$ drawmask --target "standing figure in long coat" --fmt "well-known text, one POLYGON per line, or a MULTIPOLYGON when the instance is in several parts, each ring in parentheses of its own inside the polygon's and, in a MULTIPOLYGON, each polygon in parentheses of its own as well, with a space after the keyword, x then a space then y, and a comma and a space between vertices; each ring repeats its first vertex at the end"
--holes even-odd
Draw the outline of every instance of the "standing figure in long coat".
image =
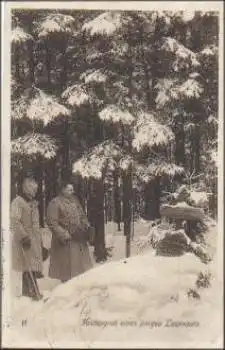
POLYGON ((47 224, 52 233, 52 240, 50 252, 50 258, 49 277, 61 280, 63 283, 78 275, 84 272, 92 267, 92 263, 89 251, 88 243, 89 223, 84 211, 78 200, 74 195, 73 185, 69 183, 65 183, 59 195, 50 202, 47 211, 47 224))
POLYGON ((22 273, 22 295, 30 297, 34 299, 39 299, 41 296, 38 289, 37 278, 42 272, 43 265, 42 260, 42 241, 39 223, 39 217, 38 202, 34 199, 37 192, 38 186, 35 180, 31 178, 25 178, 22 185, 22 194, 17 196, 11 203, 10 222, 12 237, 12 270, 17 273, 22 273))

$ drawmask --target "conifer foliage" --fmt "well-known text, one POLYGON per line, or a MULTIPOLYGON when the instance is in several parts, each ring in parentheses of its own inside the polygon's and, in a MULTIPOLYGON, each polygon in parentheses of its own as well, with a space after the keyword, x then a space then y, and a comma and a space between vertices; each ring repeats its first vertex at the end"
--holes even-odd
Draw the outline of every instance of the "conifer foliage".
POLYGON ((27 166, 37 173, 41 184, 40 199, 43 226, 47 203, 56 193, 62 179, 68 179, 72 177, 77 186, 77 191, 96 231, 95 253, 99 261, 107 258, 104 240, 104 222, 110 217, 120 225, 122 220, 127 241, 126 254, 130 255, 129 246, 132 218, 139 216, 154 220, 158 216, 163 191, 176 190, 177 186, 188 181, 188 174, 195 174, 195 189, 201 184, 206 192, 212 193, 210 210, 216 215, 216 202, 218 105, 218 15, 212 12, 208 13, 195 12, 191 13, 154 11, 150 12, 115 11, 14 10, 12 18, 11 44, 12 62, 11 70, 12 176, 12 194, 15 195, 19 175, 27 166), (114 207, 114 214, 109 212, 114 207), (93 216, 93 206, 96 212, 93 216))

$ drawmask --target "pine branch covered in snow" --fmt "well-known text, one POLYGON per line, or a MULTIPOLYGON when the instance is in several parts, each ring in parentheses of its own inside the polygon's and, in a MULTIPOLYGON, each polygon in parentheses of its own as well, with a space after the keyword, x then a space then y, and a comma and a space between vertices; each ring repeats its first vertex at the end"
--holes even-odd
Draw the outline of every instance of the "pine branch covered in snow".
POLYGON ((102 177, 103 173, 109 166, 112 171, 116 167, 119 160, 122 156, 122 151, 119 146, 117 146, 114 142, 110 141, 106 141, 96 146, 88 153, 81 158, 73 164, 73 173, 80 174, 84 178, 94 178, 99 179, 102 177))
POLYGON ((18 120, 24 118, 22 117, 26 117, 26 113, 28 105, 28 102, 26 98, 22 97, 14 101, 12 101, 11 106, 11 118, 15 120, 18 120))
POLYGON ((92 99, 90 95, 87 93, 86 89, 82 85, 76 84, 69 87, 63 92, 62 97, 62 98, 66 99, 67 103, 72 106, 80 106, 87 103, 90 103, 92 99))
POLYGON ((159 160, 161 161, 154 161, 153 163, 149 164, 147 168, 149 172, 150 173, 155 176, 161 176, 166 175, 172 178, 177 175, 184 175, 185 170, 184 169, 184 168, 175 164, 163 161, 159 160))
POLYGON ((175 13, 174 17, 175 17, 180 20, 184 23, 187 23, 193 20, 195 16, 196 12, 197 11, 186 10, 184 11, 179 11, 175 13))
POLYGON ((218 54, 218 47, 217 47, 214 45, 209 45, 211 46, 206 46, 203 50, 198 53, 198 56, 201 57, 205 58, 206 57, 213 56, 217 54, 218 54))
POLYGON ((108 121, 114 123, 121 123, 125 125, 130 125, 134 122, 135 118, 128 110, 123 110, 117 106, 115 105, 109 105, 103 109, 99 114, 100 119, 104 121, 108 121))
POLYGON ((39 155, 45 159, 50 159, 56 157, 57 147, 54 141, 50 136, 42 134, 36 133, 31 133, 13 140, 12 139, 11 146, 11 151, 13 154, 24 155, 34 157, 38 155, 39 155))
POLYGON ((188 79, 180 84, 177 79, 159 79, 155 87, 158 92, 156 98, 157 109, 158 108, 163 108, 166 104, 171 102, 175 100, 175 101, 179 101, 185 99, 190 99, 192 98, 199 99, 202 95, 204 91, 203 87, 195 78, 194 80, 195 75, 191 75, 193 76, 188 79))
POLYGON ((65 116, 69 116, 70 112, 67 108, 59 103, 55 97, 48 95, 42 91, 36 88, 35 92, 34 97, 31 98, 23 96, 18 100, 13 103, 12 114, 13 119, 20 119, 25 116, 32 120, 40 120, 46 125, 52 121, 56 118, 61 115, 65 116))
POLYGON ((46 37, 52 33, 71 33, 72 31, 72 25, 74 24, 75 20, 73 16, 61 14, 59 13, 55 13, 47 16, 42 23, 40 23, 38 30, 38 35, 41 39, 42 38, 46 37))
POLYGON ((186 81, 180 86, 176 88, 178 94, 177 95, 178 98, 184 96, 187 98, 194 98, 199 99, 202 94, 204 90, 202 86, 196 80, 192 79, 189 79, 186 81))
POLYGON ((87 32, 92 36, 97 35, 105 35, 110 36, 114 34, 117 30, 121 28, 123 24, 123 20, 122 15, 120 12, 114 11, 109 11, 101 14, 92 20, 84 24, 82 28, 82 31, 87 32))
POLYGON ((33 37, 29 34, 24 31, 24 29, 18 26, 14 28, 11 33, 11 43, 18 44, 24 43, 28 41, 33 40, 33 37))
POLYGON ((158 91, 155 102, 158 108, 161 108, 165 106, 167 102, 170 102, 172 98, 177 98, 177 94, 175 90, 174 92, 174 87, 177 81, 178 80, 172 79, 168 79, 164 78, 162 79, 158 79, 158 81, 156 85, 155 86, 156 91, 158 91))
POLYGON ((82 81, 83 79, 86 84, 91 83, 105 83, 108 77, 108 75, 107 75, 99 69, 98 70, 92 69, 94 70, 88 70, 81 74, 80 78, 82 81))
POLYGON ((167 38, 163 38, 162 43, 160 50, 166 52, 171 53, 175 55, 175 59, 172 65, 174 71, 176 72, 183 68, 198 67, 200 66, 200 63, 197 58, 197 54, 187 48, 183 45, 181 44, 175 39, 171 37, 165 37, 167 38))
POLYGON ((170 128, 157 122, 152 114, 142 113, 138 118, 137 122, 134 129, 134 138, 132 144, 134 148, 139 152, 143 147, 147 146, 151 148, 155 146, 165 146, 174 140, 174 134, 170 128))

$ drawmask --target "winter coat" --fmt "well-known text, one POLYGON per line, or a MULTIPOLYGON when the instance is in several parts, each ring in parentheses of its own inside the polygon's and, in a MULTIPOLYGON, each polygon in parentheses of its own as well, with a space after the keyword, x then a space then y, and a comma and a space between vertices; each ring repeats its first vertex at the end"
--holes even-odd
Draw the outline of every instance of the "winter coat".
POLYGON ((93 266, 92 265, 87 242, 88 238, 87 235, 89 223, 85 214, 78 200, 74 196, 71 200, 61 195, 54 198, 50 203, 47 210, 47 224, 52 233, 52 239, 50 253, 50 258, 49 277, 59 279, 62 281, 66 281, 84 272, 93 266), (63 244, 64 239, 68 237, 72 239, 65 244, 63 244))
POLYGON ((12 236, 12 266, 13 270, 18 271, 28 271, 28 269, 38 272, 42 272, 42 243, 41 232, 39 224, 39 217, 38 202, 34 200, 32 201, 26 201, 22 196, 17 196, 11 203, 10 223, 12 236), (21 240, 26 237, 29 237, 31 241, 31 247, 27 250, 22 250, 21 240))

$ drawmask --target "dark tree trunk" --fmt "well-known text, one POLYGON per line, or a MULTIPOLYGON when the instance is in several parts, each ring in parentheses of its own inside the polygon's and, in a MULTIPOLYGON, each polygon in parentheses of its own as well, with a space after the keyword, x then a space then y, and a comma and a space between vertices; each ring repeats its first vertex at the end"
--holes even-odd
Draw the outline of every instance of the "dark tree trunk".
POLYGON ((66 38, 63 38, 61 47, 62 51, 62 62, 61 60, 62 70, 60 76, 60 85, 61 91, 65 91, 64 90, 66 86, 67 80, 67 60, 66 51, 68 44, 68 42, 66 38))
POLYGON ((56 165, 56 161, 57 160, 53 159, 51 160, 50 160, 46 169, 46 174, 45 178, 46 190, 45 188, 46 196, 46 207, 47 207, 49 203, 57 194, 57 174, 58 170, 56 165))
POLYGON ((38 183, 38 186, 37 199, 39 203, 39 209, 40 223, 40 227, 44 228, 45 224, 45 190, 44 185, 45 181, 44 174, 45 176, 43 162, 40 158, 39 164, 36 170, 37 179, 38 183))
POLYGON ((130 166, 127 171, 123 173, 123 210, 124 230, 124 234, 126 237, 126 257, 130 257, 130 252, 131 232, 132 210, 132 166, 130 166))
POLYGON ((15 198, 18 193, 18 175, 14 166, 11 166, 11 192, 10 190, 11 201, 15 198))
POLYGON ((158 218, 160 218, 160 197, 161 193, 160 186, 160 179, 161 178, 157 177, 155 179, 146 185, 145 190, 144 197, 145 195, 145 205, 144 218, 147 220, 154 220, 158 218))
POLYGON ((218 211, 217 204, 217 197, 218 185, 217 178, 214 178, 212 181, 211 187, 212 189, 212 194, 209 201, 209 211, 211 212, 214 219, 217 219, 217 209, 218 211))
POLYGON ((35 78, 35 67, 34 58, 33 47, 34 45, 32 41, 29 45, 29 59, 30 75, 30 80, 33 85, 35 78))
POLYGON ((105 246, 105 236, 104 215, 104 185, 102 179, 98 180, 94 180, 94 202, 95 208, 94 206, 95 215, 94 219, 95 223, 94 228, 95 226, 95 240, 94 244, 95 248, 95 253, 96 261, 98 262, 103 261, 107 259, 107 252, 105 246))
POLYGON ((144 35, 142 26, 139 27, 140 45, 140 55, 143 68, 145 76, 145 88, 146 100, 146 104, 149 110, 151 107, 153 98, 151 89, 150 88, 150 82, 149 65, 148 65, 145 57, 144 46, 145 45, 144 40, 144 35))
POLYGON ((175 137, 175 160, 176 164, 183 166, 185 165, 185 137, 184 126, 184 122, 182 119, 181 121, 177 120, 175 124, 175 131, 174 129, 175 137))
POLYGON ((200 172, 200 154, 201 136, 200 127, 201 126, 197 125, 195 127, 195 135, 193 139, 192 138, 193 148, 193 154, 192 152, 194 159, 194 168, 196 173, 199 174, 200 172))
POLYGON ((75 189, 75 193, 79 200, 84 210, 85 210, 85 204, 86 200, 85 202, 86 197, 85 193, 84 182, 81 176, 77 175, 79 176, 76 176, 76 182, 75 189))
POLYGON ((72 175, 72 171, 70 161, 70 137, 69 122, 70 121, 66 120, 64 126, 65 124, 65 130, 63 140, 63 144, 64 154, 62 176, 63 180, 70 181, 70 179, 72 175))
POLYGON ((115 215, 114 220, 117 224, 118 226, 118 231, 122 230, 121 229, 120 225, 121 223, 121 205, 120 196, 119 179, 118 172, 116 169, 114 172, 114 209, 115 207, 114 215, 115 215))
POLYGON ((47 83, 49 89, 51 85, 51 57, 50 52, 48 46, 48 42, 46 42, 45 46, 46 58, 46 62, 47 78, 47 83))
POLYGON ((94 187, 93 180, 90 179, 88 182, 88 188, 87 205, 87 216, 90 224, 94 227, 95 227, 95 201, 94 190, 93 185, 94 187))
POLYGON ((15 60, 15 77, 18 82, 20 82, 21 78, 20 80, 20 55, 19 48, 16 47, 14 52, 15 60))
POLYGON ((107 224, 108 220, 108 200, 107 195, 107 191, 105 188, 104 195, 104 212, 105 224, 107 224))

